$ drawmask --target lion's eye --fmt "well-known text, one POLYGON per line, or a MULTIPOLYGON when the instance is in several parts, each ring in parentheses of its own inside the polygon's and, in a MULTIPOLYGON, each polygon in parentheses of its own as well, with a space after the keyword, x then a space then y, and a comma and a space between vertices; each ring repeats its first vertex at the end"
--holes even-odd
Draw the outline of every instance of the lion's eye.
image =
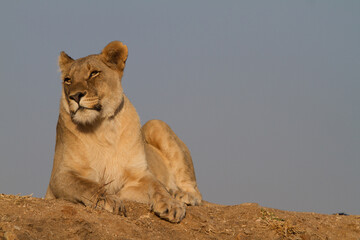
POLYGON ((97 76, 101 73, 98 71, 92 71, 90 74, 89 78, 92 78, 97 76))
POLYGON ((65 78, 64 79, 64 83, 68 85, 72 84, 71 83, 71 79, 67 77, 65 78))

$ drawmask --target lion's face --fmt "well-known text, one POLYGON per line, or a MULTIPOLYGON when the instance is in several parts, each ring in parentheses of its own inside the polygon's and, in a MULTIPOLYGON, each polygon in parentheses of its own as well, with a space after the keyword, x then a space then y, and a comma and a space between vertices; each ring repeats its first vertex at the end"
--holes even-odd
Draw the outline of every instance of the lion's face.
POLYGON ((74 60, 63 52, 59 56, 59 65, 62 73, 63 85, 63 100, 62 104, 66 104, 65 108, 73 121, 77 124, 85 125, 94 123, 97 119, 113 117, 123 100, 123 92, 121 84, 121 80, 127 56, 127 47, 120 42, 112 42, 104 48, 101 54, 87 56, 87 57, 74 60))

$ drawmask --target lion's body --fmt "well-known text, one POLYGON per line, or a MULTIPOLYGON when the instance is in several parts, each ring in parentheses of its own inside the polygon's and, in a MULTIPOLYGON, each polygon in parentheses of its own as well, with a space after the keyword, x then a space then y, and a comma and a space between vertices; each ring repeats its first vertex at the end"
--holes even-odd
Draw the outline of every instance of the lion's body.
POLYGON ((48 189, 45 197, 49 199, 54 198, 60 198, 94 207, 100 206, 112 212, 118 212, 121 208, 121 200, 129 200, 150 203, 154 212, 159 216, 172 222, 179 222, 185 215, 185 204, 197 205, 201 203, 201 195, 197 187, 193 166, 190 153, 186 146, 164 122, 157 120, 151 120, 141 128, 139 117, 134 107, 123 92, 121 85, 121 80, 127 56, 127 47, 120 42, 112 42, 98 55, 92 55, 74 61, 64 53, 60 54, 59 63, 64 81, 63 93, 61 98, 53 169, 48 189))

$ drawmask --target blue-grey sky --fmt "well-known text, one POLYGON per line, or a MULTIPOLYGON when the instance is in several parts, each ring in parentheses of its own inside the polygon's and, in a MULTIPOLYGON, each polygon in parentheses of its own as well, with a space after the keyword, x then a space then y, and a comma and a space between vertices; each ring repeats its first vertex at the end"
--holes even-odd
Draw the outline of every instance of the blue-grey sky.
POLYGON ((360 215, 360 1, 311 0, 301 1, 108 1, 45 1, 1 1, 0 9, 0 192, 11 194, 31 194, 41 198, 46 191, 52 167, 61 84, 57 63, 58 53, 64 49, 73 59, 100 52, 107 43, 113 40, 121 40, 129 47, 129 54, 123 84, 126 93, 136 107, 143 122, 155 118, 165 120, 187 144, 192 153, 199 186, 205 200, 223 204, 239 204, 245 202, 256 202, 264 206, 295 211, 313 211, 323 213, 345 212, 360 215))

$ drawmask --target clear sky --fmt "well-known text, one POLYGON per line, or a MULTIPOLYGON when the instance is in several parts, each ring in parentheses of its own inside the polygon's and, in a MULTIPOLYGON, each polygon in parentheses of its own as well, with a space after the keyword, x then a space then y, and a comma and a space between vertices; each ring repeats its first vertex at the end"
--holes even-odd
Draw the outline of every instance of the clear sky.
POLYGON ((61 84, 57 63, 58 53, 64 49, 73 59, 100 52, 107 43, 113 40, 121 40, 129 47, 129 55, 123 81, 125 91, 137 109, 143 123, 153 118, 165 120, 187 144, 192 152, 199 187, 205 200, 222 204, 239 204, 245 202, 256 202, 264 206, 288 210, 326 213, 343 212, 360 215, 360 1, 311 0, 297 1, 209 1, 0 1, 0 192, 10 194, 33 194, 37 197, 44 197, 52 168, 61 84))

